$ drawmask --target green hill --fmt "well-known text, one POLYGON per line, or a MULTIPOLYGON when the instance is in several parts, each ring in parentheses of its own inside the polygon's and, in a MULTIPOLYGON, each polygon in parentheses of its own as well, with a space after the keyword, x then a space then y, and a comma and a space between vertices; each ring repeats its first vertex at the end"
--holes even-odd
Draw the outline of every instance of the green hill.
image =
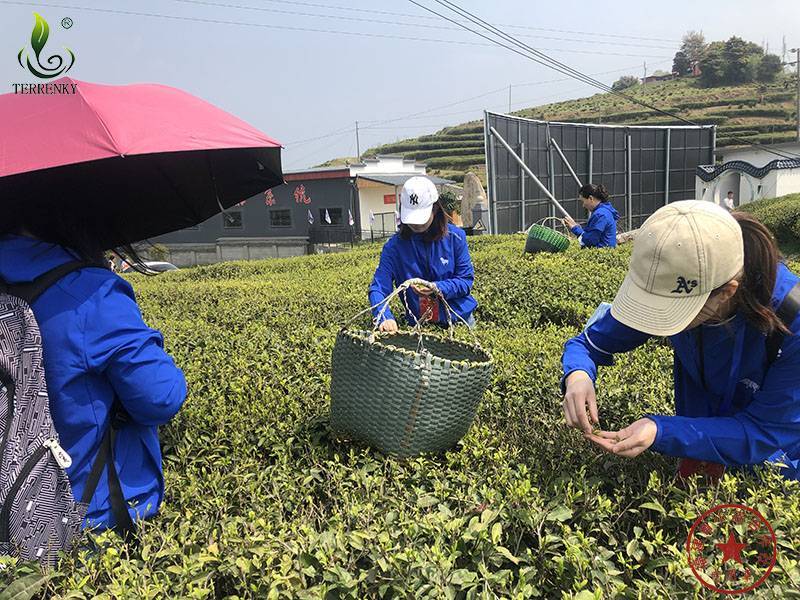
MULTIPOLYGON (((775 83, 764 86, 753 84, 730 87, 701 88, 693 79, 681 79, 636 86, 627 90, 629 94, 659 108, 703 124, 714 124, 718 126, 717 147, 740 145, 736 138, 762 143, 778 143, 795 139, 795 91, 786 76, 775 83)), ((472 121, 442 129, 436 133, 369 148, 363 155, 398 154, 427 163, 429 173, 462 182, 465 173, 470 170, 476 171, 485 183, 483 121, 472 121)), ((564 101, 516 111, 511 114, 531 118, 562 121, 646 125, 681 124, 677 120, 652 112, 613 94, 600 93, 586 98, 564 101)))

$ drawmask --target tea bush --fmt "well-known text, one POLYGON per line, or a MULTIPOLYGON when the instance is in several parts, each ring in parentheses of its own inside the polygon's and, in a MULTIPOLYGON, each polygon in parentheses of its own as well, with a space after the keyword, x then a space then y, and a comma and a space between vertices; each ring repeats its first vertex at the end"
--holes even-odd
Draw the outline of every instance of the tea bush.
MULTIPOLYGON (((599 301, 611 299, 624 274, 629 250, 569 251, 560 255, 522 256, 522 235, 472 239, 480 340, 497 361, 493 381, 470 432, 458 446, 445 454, 401 461, 334 439, 328 427, 330 354, 340 322, 366 306, 366 289, 381 249, 373 244, 342 254, 248 263, 229 263, 150 277, 131 276, 147 321, 164 332, 167 346, 187 375, 191 395, 175 420, 162 430, 167 497, 159 515, 142 526, 138 544, 126 544, 110 532, 92 537, 49 574, 45 595, 60 598, 580 598, 646 598, 711 597, 691 574, 683 549, 690 524, 701 512, 718 503, 739 502, 758 508, 773 525, 781 545, 777 566, 757 595, 766 598, 799 597, 800 487, 765 470, 752 474, 728 473, 720 485, 702 489, 674 486, 675 461, 650 453, 634 462, 600 453, 564 425, 559 395, 560 357, 564 340, 575 334, 599 301)), ((620 359, 601 374, 599 401, 603 426, 620 427, 646 413, 671 411, 671 349, 655 342, 620 359)), ((6 584, 36 570, 6 558, 1 577, 6 584)))

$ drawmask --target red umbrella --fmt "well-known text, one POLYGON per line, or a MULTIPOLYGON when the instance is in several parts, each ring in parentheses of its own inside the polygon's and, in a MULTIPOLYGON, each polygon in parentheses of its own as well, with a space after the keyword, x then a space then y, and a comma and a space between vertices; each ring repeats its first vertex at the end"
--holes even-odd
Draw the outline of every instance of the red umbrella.
POLYGON ((224 209, 283 182, 280 160, 281 144, 241 120, 189 94, 168 86, 148 84, 117 86, 93 84, 62 77, 56 84, 74 84, 75 94, 42 95, 0 94, 0 202, 6 211, 21 202, 45 211, 69 211, 80 216, 108 249, 200 223, 224 209))

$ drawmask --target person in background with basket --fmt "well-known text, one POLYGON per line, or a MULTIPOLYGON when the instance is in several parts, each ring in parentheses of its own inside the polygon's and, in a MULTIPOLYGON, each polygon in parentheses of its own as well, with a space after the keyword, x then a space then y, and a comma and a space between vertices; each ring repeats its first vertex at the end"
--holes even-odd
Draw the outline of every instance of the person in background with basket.
POLYGON ((448 222, 448 217, 439 200, 439 194, 433 182, 426 177, 417 176, 406 180, 400 195, 400 229, 383 247, 379 263, 369 290, 369 300, 381 331, 389 332, 398 331, 397 320, 388 307, 383 311, 377 307, 399 285, 408 280, 417 278, 430 282, 432 287, 414 285, 412 294, 406 294, 407 320, 412 326, 421 320, 447 325, 449 317, 454 322, 464 321, 472 327, 475 323, 473 312, 478 304, 471 294, 474 272, 464 231, 448 222), (440 293, 458 316, 450 315, 438 297, 440 293))
POLYGON ((633 458, 648 449, 681 458, 679 473, 684 476, 699 472, 717 479, 726 466, 745 466, 769 462, 780 463, 784 476, 800 480, 800 280, 781 260, 772 234, 751 215, 730 212, 711 202, 682 200, 658 209, 644 224, 635 238, 629 271, 613 303, 580 334, 566 343, 563 359, 564 414, 568 425, 582 430, 585 437, 607 452, 633 458), (675 416, 649 415, 618 431, 601 431, 592 424, 599 424, 595 387, 598 365, 611 365, 615 353, 632 351, 653 336, 668 337, 674 351, 675 416))
POLYGON ((590 217, 586 227, 581 227, 572 217, 566 217, 563 221, 564 225, 569 228, 574 235, 578 236, 579 242, 582 248, 617 247, 617 222, 619 215, 615 208, 611 205, 609 193, 603 185, 586 184, 579 189, 579 196, 585 209, 590 212, 590 217))

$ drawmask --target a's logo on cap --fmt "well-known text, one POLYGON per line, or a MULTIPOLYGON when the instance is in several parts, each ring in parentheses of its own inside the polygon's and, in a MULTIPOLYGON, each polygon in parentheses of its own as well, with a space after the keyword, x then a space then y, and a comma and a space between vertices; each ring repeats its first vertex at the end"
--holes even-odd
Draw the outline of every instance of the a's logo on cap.
POLYGON ((414 193, 413 193, 409 195, 409 204, 412 205, 417 205, 419 204, 418 195, 414 193))
POLYGON ((680 294, 684 292, 688 295, 698 284, 697 280, 688 280, 683 277, 677 277, 677 287, 670 293, 675 293, 680 294))

